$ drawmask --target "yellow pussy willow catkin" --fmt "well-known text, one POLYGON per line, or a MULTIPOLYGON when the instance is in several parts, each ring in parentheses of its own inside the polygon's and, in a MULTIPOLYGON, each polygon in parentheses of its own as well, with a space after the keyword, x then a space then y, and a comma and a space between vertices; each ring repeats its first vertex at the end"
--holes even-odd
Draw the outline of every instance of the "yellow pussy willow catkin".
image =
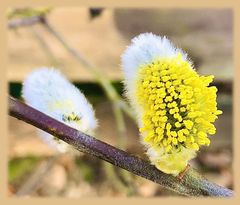
POLYGON ((213 76, 199 76, 194 69, 185 52, 175 46, 165 37, 158 36, 151 33, 144 33, 132 39, 131 43, 122 55, 122 67, 124 74, 124 83, 127 96, 136 114, 141 136, 141 143, 145 146, 147 154, 151 162, 160 170, 166 173, 176 176, 185 169, 189 161, 195 157, 197 152, 201 146, 207 146, 211 143, 207 135, 215 135, 216 129, 213 124, 217 117, 223 111, 217 110, 216 93, 218 88, 208 85, 213 81, 213 76))
MULTIPOLYGON (((217 87, 208 85, 213 81, 213 76, 199 76, 192 68, 189 62, 183 60, 180 53, 175 58, 169 58, 157 59, 150 64, 143 66, 139 69, 138 79, 136 89, 137 100, 143 111, 142 116, 142 126, 139 131, 143 134, 143 141, 156 149, 157 151, 160 147, 162 152, 168 155, 179 152, 186 148, 192 150, 199 150, 200 145, 209 145, 210 141, 207 134, 213 135, 216 131, 215 127, 212 123, 217 119, 217 115, 223 113, 217 109, 216 96, 217 87)), ((171 160, 179 160, 179 158, 170 157, 165 168, 165 161, 156 164, 167 173, 171 173, 172 165, 168 171, 171 160)), ((173 161, 177 170, 182 171, 185 167, 187 162, 183 163, 173 161)), ((187 159, 196 153, 190 152, 185 156, 181 156, 187 159)))

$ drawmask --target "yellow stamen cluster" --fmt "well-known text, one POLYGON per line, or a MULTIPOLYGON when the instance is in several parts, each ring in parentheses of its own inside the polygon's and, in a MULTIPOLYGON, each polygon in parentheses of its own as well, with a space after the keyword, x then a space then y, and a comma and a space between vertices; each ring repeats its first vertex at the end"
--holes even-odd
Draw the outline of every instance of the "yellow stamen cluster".
POLYGON ((62 116, 62 120, 65 122, 73 122, 73 121, 77 122, 81 120, 81 118, 73 112, 71 114, 67 115, 63 114, 62 116))
POLYGON ((217 116, 223 112, 217 109, 216 97, 217 87, 208 85, 213 81, 213 76, 199 76, 193 69, 190 63, 182 58, 180 53, 177 57, 156 59, 153 63, 142 66, 139 70, 139 74, 137 84, 136 83, 137 100, 143 111, 142 116, 142 126, 140 130, 144 137, 143 140, 150 145, 156 147, 163 147, 166 153, 170 153, 176 149, 180 151, 182 146, 183 147, 194 150, 198 150, 201 145, 209 145, 210 141, 207 134, 213 135, 216 131, 215 127, 212 123, 217 119, 217 116))

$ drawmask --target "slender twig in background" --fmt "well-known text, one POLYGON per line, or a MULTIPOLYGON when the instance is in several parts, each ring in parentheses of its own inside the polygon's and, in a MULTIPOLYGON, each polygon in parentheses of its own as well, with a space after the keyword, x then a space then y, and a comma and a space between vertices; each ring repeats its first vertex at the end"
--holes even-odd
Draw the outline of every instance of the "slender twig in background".
POLYGON ((131 187, 133 186, 128 186, 124 184, 121 180, 121 179, 118 178, 114 169, 114 167, 111 163, 110 165, 109 163, 104 161, 103 165, 106 172, 108 178, 109 177, 111 179, 110 182, 113 186, 119 190, 123 190, 126 194, 127 196, 131 196, 131 195, 135 194, 136 190, 131 187), (114 180, 116 181, 111 181, 114 180))
POLYGON ((56 155, 52 157, 46 161, 42 162, 37 169, 28 179, 19 189, 16 194, 17 196, 21 196, 28 195, 32 193, 38 189, 41 185, 42 180, 53 166, 59 157, 61 155, 56 155))
POLYGON ((113 109, 117 109, 120 108, 128 114, 131 118, 135 120, 135 117, 133 113, 125 101, 122 100, 122 99, 112 85, 110 80, 100 71, 102 70, 98 68, 92 64, 78 51, 77 51, 71 47, 63 37, 54 29, 52 25, 50 25, 46 18, 42 18, 42 22, 45 27, 55 38, 59 40, 59 41, 68 52, 74 57, 89 71, 94 75, 95 75, 96 79, 100 84, 104 90, 107 96, 111 101, 112 102, 118 105, 113 109))
POLYGON ((40 112, 16 99, 9 97, 9 114, 16 118, 24 121, 55 136, 69 144, 80 151, 94 156, 113 164, 130 172, 159 184, 168 189, 187 196, 211 196, 228 197, 233 196, 233 191, 210 182, 204 178, 191 168, 187 171, 182 180, 162 172, 147 162, 135 156, 131 155, 126 152, 103 142, 70 127, 40 112))
POLYGON ((11 29, 16 29, 20 27, 29 26, 35 25, 36 24, 41 23, 42 16, 31 16, 33 17, 25 18, 10 20, 8 23, 8 28, 11 29))
POLYGON ((119 140, 118 147, 121 149, 125 149, 127 145, 127 140, 125 139, 127 135, 127 134, 124 118, 122 111, 118 105, 119 104, 113 104, 113 109, 116 121, 116 123, 118 128, 118 132, 119 136, 117 137, 121 138, 119 140), (125 137, 122 137, 123 136, 125 137))
POLYGON ((45 16, 51 12, 52 8, 53 7, 47 6, 49 7, 30 7, 22 6, 20 7, 12 7, 8 8, 6 14, 8 19, 25 18, 29 18, 37 16, 45 16))
POLYGON ((39 43, 39 44, 42 48, 44 52, 44 53, 49 60, 52 65, 56 67, 60 67, 62 66, 60 62, 59 62, 49 46, 48 45, 46 41, 44 39, 39 33, 37 29, 32 26, 31 25, 30 29, 33 35, 39 43))

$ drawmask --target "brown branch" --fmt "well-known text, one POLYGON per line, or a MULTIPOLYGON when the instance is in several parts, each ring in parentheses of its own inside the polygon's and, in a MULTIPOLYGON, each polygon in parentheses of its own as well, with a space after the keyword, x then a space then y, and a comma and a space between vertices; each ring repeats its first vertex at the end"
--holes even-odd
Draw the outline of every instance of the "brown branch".
POLYGON ((135 156, 129 154, 121 150, 74 129, 50 117, 27 105, 9 96, 9 114, 14 117, 24 121, 55 136, 71 145, 79 151, 90 154, 106 161, 114 165, 122 168, 132 173, 152 181, 161 185, 166 188, 187 196, 217 196, 226 197, 233 196, 233 191, 210 182, 205 179, 192 169, 189 170, 181 181, 177 178, 162 172, 147 162, 135 156))

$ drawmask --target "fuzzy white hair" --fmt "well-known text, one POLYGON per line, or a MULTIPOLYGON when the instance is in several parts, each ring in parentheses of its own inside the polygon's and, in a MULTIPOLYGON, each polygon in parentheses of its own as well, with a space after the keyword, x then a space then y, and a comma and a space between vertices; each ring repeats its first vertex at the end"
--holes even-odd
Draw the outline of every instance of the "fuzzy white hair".
MULTIPOLYGON (((47 68, 43 67, 35 70, 30 74, 26 78, 23 83, 22 95, 26 103, 36 109, 72 127, 88 134, 92 134, 94 130, 97 126, 97 121, 95 117, 94 111, 92 107, 88 102, 84 95, 59 72, 59 71, 52 68, 47 68), (72 115, 73 113, 80 118, 80 122, 72 120, 67 120, 67 117, 72 115)), ((45 132, 40 132, 43 140, 51 146, 56 148, 61 152, 65 152, 68 148, 68 144, 60 140, 54 140, 53 136, 45 132)))
MULTIPOLYGON (((140 112, 136 112, 137 119, 140 119, 139 113, 141 113, 141 109, 136 102, 135 91, 136 93, 136 83, 138 76, 138 71, 141 67, 151 63, 156 59, 176 57, 180 53, 183 59, 188 61, 187 54, 180 49, 174 46, 165 36, 161 37, 156 35, 152 33, 143 33, 131 39, 131 43, 125 50, 121 57, 121 66, 124 73, 124 82, 126 91, 126 95, 130 101, 133 107, 140 112)), ((141 126, 141 121, 139 121, 139 125, 141 126)))
POLYGON ((122 67, 127 81, 132 81, 136 75, 137 71, 140 67, 140 66, 145 65, 151 63, 156 59, 162 58, 175 57, 180 53, 182 54, 182 58, 187 61, 187 54, 180 49, 174 46, 165 36, 161 37, 156 35, 152 33, 144 33, 135 37, 131 40, 131 44, 130 44, 122 55, 122 67))

